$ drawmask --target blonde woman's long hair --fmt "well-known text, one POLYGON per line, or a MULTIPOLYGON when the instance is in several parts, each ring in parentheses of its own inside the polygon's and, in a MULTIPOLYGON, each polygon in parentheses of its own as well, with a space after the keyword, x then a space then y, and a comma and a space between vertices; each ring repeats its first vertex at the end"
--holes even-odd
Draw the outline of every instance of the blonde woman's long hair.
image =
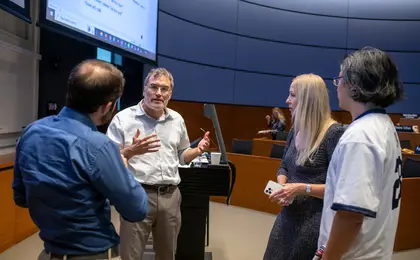
POLYGON ((331 118, 331 112, 329 104, 329 99, 328 90, 324 81, 320 76, 313 74, 303 74, 293 79, 292 84, 294 88, 296 99, 296 107, 292 116, 295 136, 299 135, 301 143, 305 144, 304 147, 298 148, 298 156, 296 162, 299 165, 304 165, 305 161, 313 162, 313 157, 316 153, 329 127, 336 122, 331 118))
POLYGON ((277 107, 276 107, 272 109, 272 113, 276 113, 277 115, 278 120, 285 120, 285 117, 281 109, 277 107))

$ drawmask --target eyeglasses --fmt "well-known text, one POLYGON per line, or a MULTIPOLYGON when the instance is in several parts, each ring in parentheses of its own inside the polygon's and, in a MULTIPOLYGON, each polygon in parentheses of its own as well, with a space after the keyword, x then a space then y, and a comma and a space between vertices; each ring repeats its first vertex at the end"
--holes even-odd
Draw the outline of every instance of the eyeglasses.
POLYGON ((160 88, 160 92, 163 94, 167 94, 170 90, 170 87, 168 86, 163 86, 156 84, 150 84, 148 87, 152 92, 157 93, 159 90, 160 88))
POLYGON ((339 79, 343 78, 344 77, 341 76, 333 78, 333 84, 338 87, 339 83, 339 79))

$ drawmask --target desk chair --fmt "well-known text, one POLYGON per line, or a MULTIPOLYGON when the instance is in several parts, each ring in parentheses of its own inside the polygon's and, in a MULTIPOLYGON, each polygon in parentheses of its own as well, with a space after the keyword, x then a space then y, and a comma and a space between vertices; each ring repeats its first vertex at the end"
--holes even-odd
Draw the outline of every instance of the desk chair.
POLYGON ((411 148, 411 144, 410 140, 400 140, 400 145, 402 149, 404 148, 412 150, 411 148))
POLYGON ((276 136, 276 140, 286 141, 287 140, 288 132, 280 132, 282 131, 278 132, 276 136))
POLYGON ((245 140, 233 139, 233 141, 231 151, 232 153, 243 154, 252 155, 253 143, 253 141, 251 140, 245 140))
POLYGON ((191 141, 190 148, 196 148, 201 140, 202 140, 202 137, 201 137, 197 139, 192 142, 191 141))
POLYGON ((407 178, 420 177, 420 161, 412 159, 413 158, 407 158, 404 163, 403 167, 402 168, 402 174, 403 178, 407 178))
POLYGON ((274 144, 273 143, 270 156, 271 158, 275 158, 282 159, 283 157, 284 152, 285 148, 285 146, 284 145, 274 144))

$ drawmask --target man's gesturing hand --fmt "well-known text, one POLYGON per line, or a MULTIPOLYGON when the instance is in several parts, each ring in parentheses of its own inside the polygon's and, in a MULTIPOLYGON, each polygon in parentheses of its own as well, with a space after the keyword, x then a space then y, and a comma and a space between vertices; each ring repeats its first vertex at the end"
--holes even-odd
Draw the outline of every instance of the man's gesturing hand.
POLYGON ((210 140, 209 136, 210 132, 208 130, 204 135, 203 139, 200 141, 197 147, 200 153, 200 154, 204 152, 209 148, 210 144, 210 140))
POLYGON ((147 153, 156 152, 159 150, 160 144, 160 140, 158 139, 156 134, 154 134, 147 136, 143 138, 139 138, 140 136, 140 131, 138 128, 136 134, 133 138, 132 144, 129 146, 121 150, 121 153, 128 159, 136 155, 139 155, 147 153))

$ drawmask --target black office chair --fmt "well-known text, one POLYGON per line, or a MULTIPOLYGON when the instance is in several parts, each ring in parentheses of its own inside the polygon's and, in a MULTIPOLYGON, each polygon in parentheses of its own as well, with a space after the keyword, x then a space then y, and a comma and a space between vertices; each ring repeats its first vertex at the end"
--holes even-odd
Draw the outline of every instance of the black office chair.
POLYGON ((201 137, 197 139, 192 142, 191 141, 190 148, 196 148, 201 140, 202 140, 202 137, 201 137))
POLYGON ((411 149, 411 144, 410 140, 400 140, 400 145, 403 150, 403 148, 410 149, 411 151, 412 147, 411 149))
POLYGON ((285 141, 287 140, 288 132, 280 132, 282 131, 278 132, 276 136, 276 140, 280 140, 285 141))
POLYGON ((282 159, 283 157, 285 147, 284 145, 274 144, 272 146, 270 157, 273 158, 277 158, 282 159))
POLYGON ((252 153, 253 145, 253 141, 251 140, 245 140, 233 139, 233 141, 231 151, 233 153, 242 154, 246 154, 251 155, 252 153))
POLYGON ((403 178, 409 178, 420 177, 420 161, 412 159, 413 158, 407 158, 404 163, 403 167, 402 168, 402 174, 403 178))

